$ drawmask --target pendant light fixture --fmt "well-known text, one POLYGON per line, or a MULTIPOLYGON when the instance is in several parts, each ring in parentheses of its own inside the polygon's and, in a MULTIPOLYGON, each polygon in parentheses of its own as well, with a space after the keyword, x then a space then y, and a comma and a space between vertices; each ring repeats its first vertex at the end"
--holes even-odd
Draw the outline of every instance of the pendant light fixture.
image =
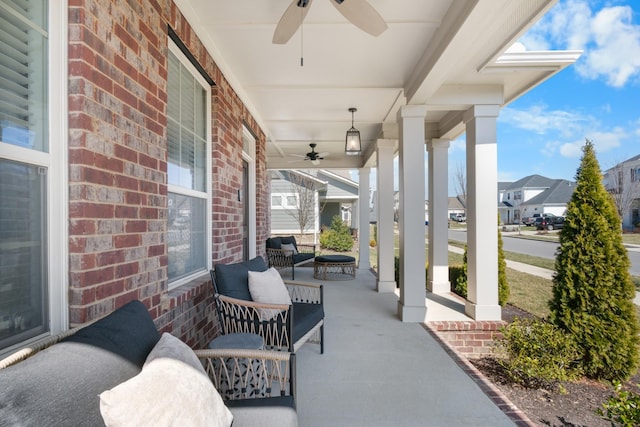
POLYGON ((354 126, 354 113, 358 110, 352 107, 347 111, 350 111, 352 115, 352 125, 350 129, 346 131, 345 146, 345 151, 346 155, 361 155, 361 144, 360 133, 354 126))

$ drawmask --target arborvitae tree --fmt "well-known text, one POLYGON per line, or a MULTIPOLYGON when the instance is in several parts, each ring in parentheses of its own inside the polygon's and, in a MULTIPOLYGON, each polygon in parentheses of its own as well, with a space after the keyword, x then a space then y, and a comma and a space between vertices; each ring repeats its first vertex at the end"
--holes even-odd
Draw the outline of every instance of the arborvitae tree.
POLYGON ((502 235, 500 229, 498 229, 498 301, 500 306, 504 306, 508 302, 510 291, 506 273, 506 262, 503 249, 503 244, 502 235))
POLYGON ((560 246, 557 252, 555 264, 556 273, 553 280, 553 295, 550 305, 552 322, 572 335, 581 351, 581 361, 584 371, 589 377, 611 380, 627 378, 635 372, 638 362, 638 325, 633 302, 635 291, 629 272, 630 263, 622 241, 620 220, 611 197, 606 191, 602 182, 601 172, 592 143, 588 139, 583 149, 583 156, 576 175, 576 188, 567 208, 566 220, 560 234, 560 246))

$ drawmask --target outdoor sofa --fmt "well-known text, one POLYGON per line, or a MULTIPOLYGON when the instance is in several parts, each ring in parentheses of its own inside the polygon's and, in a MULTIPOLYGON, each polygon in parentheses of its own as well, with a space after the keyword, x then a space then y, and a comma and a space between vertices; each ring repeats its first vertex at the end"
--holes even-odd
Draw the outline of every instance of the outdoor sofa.
POLYGON ((161 335, 157 330, 145 306, 140 301, 133 301, 93 324, 55 336, 42 345, 23 350, 0 361, 0 425, 49 426, 147 425, 151 426, 188 425, 229 426, 233 416, 233 426, 298 426, 295 408, 295 370, 292 366, 294 356, 290 353, 260 350, 248 351, 226 349, 193 351, 181 341, 167 333, 161 335), (245 394, 238 395, 238 400, 224 402, 214 387, 218 385, 222 377, 230 384, 253 382, 253 389, 261 391, 250 398, 245 394), (252 369, 243 371, 237 367, 246 362, 252 369))
POLYGON ((266 240, 266 250, 269 266, 274 267, 280 271, 291 269, 291 279, 295 281, 295 267, 307 264, 314 260, 316 253, 316 246, 311 244, 299 244, 294 236, 286 237, 271 237, 266 240))
POLYGON ((261 256, 259 256, 247 261, 229 264, 217 264, 211 274, 219 320, 224 334, 239 333, 253 333, 263 337, 266 348, 277 350, 284 350, 294 353, 307 341, 314 341, 320 343, 320 352, 324 353, 324 324, 323 285, 296 281, 282 280, 277 272, 269 267, 261 256), (276 280, 283 283, 286 288, 285 300, 278 303, 273 299, 258 301, 252 295, 249 284, 249 273, 269 273, 269 271, 275 272, 276 280))

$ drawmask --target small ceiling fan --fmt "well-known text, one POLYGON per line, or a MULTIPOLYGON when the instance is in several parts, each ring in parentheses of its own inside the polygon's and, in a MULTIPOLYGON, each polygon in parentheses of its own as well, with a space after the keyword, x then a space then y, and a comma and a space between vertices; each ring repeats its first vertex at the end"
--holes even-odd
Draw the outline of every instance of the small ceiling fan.
POLYGON ((297 157, 301 157, 305 160, 310 160, 312 164, 316 165, 320 165, 320 160, 322 160, 327 156, 330 154, 327 152, 323 152, 319 153, 315 151, 316 143, 310 143, 309 146, 311 147, 311 151, 309 152, 304 156, 296 154, 291 155, 297 157))
MULTIPOLYGON (((366 32, 374 36, 378 36, 387 29, 387 25, 377 11, 369 4, 367 0, 329 0, 344 17, 354 25, 366 32)), ((282 16, 275 30, 272 41, 275 44, 286 44, 300 27, 308 12, 311 4, 313 0, 293 0, 282 16)))

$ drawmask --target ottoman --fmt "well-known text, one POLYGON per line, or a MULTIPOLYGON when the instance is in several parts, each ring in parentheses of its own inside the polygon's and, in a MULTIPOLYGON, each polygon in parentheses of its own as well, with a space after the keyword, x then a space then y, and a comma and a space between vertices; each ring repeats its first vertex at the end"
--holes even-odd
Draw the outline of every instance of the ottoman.
POLYGON ((340 255, 325 255, 315 257, 314 262, 314 278, 322 280, 350 280, 354 278, 356 273, 355 268, 355 258, 350 256, 340 255))

